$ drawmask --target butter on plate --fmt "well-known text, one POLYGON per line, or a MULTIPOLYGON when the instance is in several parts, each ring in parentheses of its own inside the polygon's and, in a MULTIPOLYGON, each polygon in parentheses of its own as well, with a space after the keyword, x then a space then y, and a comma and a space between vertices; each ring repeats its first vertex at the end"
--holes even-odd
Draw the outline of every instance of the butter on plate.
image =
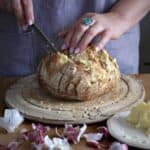
POLYGON ((150 102, 146 103, 147 102, 142 102, 138 104, 132 108, 130 113, 127 117, 127 121, 135 127, 135 128, 142 129, 147 136, 150 136, 150 102))

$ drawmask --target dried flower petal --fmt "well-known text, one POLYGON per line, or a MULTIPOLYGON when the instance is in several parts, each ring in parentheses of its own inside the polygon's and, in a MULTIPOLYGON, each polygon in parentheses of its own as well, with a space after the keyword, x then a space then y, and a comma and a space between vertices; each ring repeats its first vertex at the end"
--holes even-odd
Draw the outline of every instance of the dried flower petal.
POLYGON ((88 134, 84 134, 83 137, 85 137, 87 142, 92 141, 100 141, 102 139, 103 135, 104 134, 98 133, 90 133, 88 134))
POLYGON ((118 142, 113 142, 115 143, 112 143, 109 149, 110 150, 128 150, 128 146, 126 144, 122 144, 118 142))
POLYGON ((73 127, 73 126, 69 124, 70 125, 66 124, 65 126, 64 133, 64 138, 65 136, 68 140, 70 142, 75 144, 79 142, 81 137, 84 133, 87 127, 86 124, 82 125, 84 126, 80 128, 79 126, 73 127))
POLYGON ((91 147, 96 148, 98 150, 102 149, 101 148, 100 143, 98 141, 94 140, 93 141, 91 140, 92 141, 87 141, 87 145, 91 147))
POLYGON ((33 123, 32 124, 32 129, 35 130, 40 130, 43 134, 47 133, 50 129, 50 127, 49 126, 45 126, 41 124, 37 124, 37 125, 33 123))
POLYGON ((101 149, 101 147, 99 141, 102 139, 103 135, 102 133, 87 133, 89 134, 85 134, 82 136, 86 138, 86 142, 88 146, 89 144, 89 146, 97 149, 101 149))
POLYGON ((21 139, 26 140, 24 141, 28 141, 28 140, 38 145, 44 143, 44 138, 46 134, 49 130, 50 128, 46 126, 44 126, 40 124, 37 125, 33 124, 32 123, 32 128, 33 130, 25 132, 24 131, 21 135, 21 139))
POLYGON ((104 138, 106 138, 106 140, 109 136, 109 132, 107 128, 103 126, 104 127, 101 127, 97 128, 98 132, 103 134, 104 138))
POLYGON ((77 138, 79 134, 80 130, 79 126, 75 127, 74 127, 71 125, 65 125, 64 133, 64 137, 66 137, 67 138, 69 142, 76 144, 77 142, 77 138))
POLYGON ((22 123, 24 119, 22 115, 20 114, 18 110, 14 109, 5 109, 4 116, 5 117, 0 117, 0 127, 4 128, 5 129, 9 132, 14 132, 15 129, 22 123))
POLYGON ((87 128, 87 125, 85 123, 80 129, 80 131, 77 138, 77 142, 80 142, 80 139, 85 132, 87 128))
POLYGON ((45 144, 48 149, 49 150, 57 150, 55 149, 64 150, 71 150, 71 148, 67 140, 68 139, 55 138, 51 139, 46 135, 44 139, 45 144))

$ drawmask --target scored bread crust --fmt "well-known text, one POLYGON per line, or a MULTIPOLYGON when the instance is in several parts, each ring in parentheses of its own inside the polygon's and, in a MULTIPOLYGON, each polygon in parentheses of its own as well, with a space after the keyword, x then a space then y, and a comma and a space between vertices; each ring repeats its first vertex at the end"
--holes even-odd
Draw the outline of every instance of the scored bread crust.
POLYGON ((104 94, 112 90, 117 84, 120 78, 120 73, 119 68, 115 60, 111 58, 105 50, 103 50, 98 53, 94 51, 92 47, 89 47, 80 54, 76 55, 68 55, 60 52, 54 53, 49 54, 42 59, 39 66, 38 75, 39 82, 42 88, 49 92, 54 96, 63 98, 67 99, 82 100, 82 101, 87 100, 91 100, 99 97, 99 96, 104 94))

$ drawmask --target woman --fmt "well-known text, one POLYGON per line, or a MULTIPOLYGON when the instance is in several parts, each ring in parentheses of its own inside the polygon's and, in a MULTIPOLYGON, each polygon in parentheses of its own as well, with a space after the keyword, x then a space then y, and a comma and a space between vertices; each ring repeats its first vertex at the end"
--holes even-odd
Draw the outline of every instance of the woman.
POLYGON ((26 31, 27 27, 35 22, 48 37, 52 39, 54 34, 64 30, 67 26, 68 28, 63 34, 65 41, 62 46, 62 50, 68 48, 70 53, 80 53, 85 47, 92 42, 94 46, 97 51, 101 50, 104 46, 106 48, 110 55, 116 58, 119 64, 121 72, 128 74, 138 73, 139 57, 139 27, 138 23, 142 18, 150 9, 150 1, 148 0, 74 0, 8 0, 0 0, 0 53, 0 76, 6 76, 25 75, 30 74, 36 71, 37 66, 40 56, 44 53, 43 46, 35 32, 31 31, 26 31), (96 38, 95 42, 91 41, 96 38))

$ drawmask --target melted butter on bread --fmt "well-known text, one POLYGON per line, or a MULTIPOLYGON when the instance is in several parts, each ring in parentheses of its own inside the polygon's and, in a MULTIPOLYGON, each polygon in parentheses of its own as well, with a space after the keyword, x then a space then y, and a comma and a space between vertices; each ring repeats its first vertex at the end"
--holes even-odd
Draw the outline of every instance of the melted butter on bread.
POLYGON ((68 55, 68 51, 61 53, 62 52, 52 53, 43 57, 39 66, 39 81, 45 84, 41 84, 42 86, 53 94, 55 95, 59 95, 63 97, 67 97, 69 99, 87 100, 95 98, 109 91, 114 87, 118 84, 117 83, 120 79, 120 73, 119 68, 115 60, 111 58, 107 52, 107 51, 103 50, 97 53, 92 47, 87 47, 83 52, 76 55, 68 55))

